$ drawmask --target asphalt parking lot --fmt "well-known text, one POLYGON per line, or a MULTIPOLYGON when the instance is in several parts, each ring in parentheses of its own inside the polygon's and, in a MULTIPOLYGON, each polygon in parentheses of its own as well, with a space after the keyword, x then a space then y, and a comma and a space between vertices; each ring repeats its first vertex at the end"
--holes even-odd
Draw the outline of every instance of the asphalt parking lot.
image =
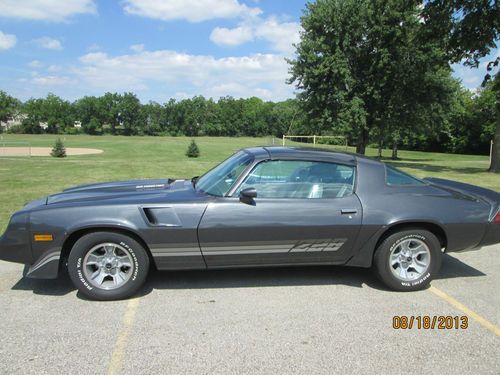
POLYGON ((325 267, 174 272, 153 272, 140 296, 129 301, 95 302, 86 300, 72 287, 67 276, 56 280, 32 280, 22 278, 22 265, 0 262, 0 374, 24 373, 136 374, 143 373, 179 374, 252 373, 307 374, 358 373, 425 373, 446 374, 469 373, 500 374, 500 295, 499 291, 500 245, 474 252, 446 255, 440 277, 427 290, 413 293, 399 293, 386 291, 369 270, 337 267, 325 267), (468 315, 468 329, 393 329, 392 324, 394 315, 419 316, 468 315))

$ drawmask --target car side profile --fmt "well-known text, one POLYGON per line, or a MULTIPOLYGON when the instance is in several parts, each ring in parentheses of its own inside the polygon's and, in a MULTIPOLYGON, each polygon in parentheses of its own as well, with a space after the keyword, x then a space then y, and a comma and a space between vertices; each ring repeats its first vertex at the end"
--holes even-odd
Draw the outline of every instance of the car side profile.
POLYGON ((151 264, 159 270, 308 265, 341 265, 374 268, 381 281, 392 290, 409 291, 424 289, 439 272, 443 253, 475 249, 500 242, 500 194, 490 190, 457 182, 433 178, 419 180, 379 161, 352 154, 309 148, 279 147, 254 147, 239 151, 202 176, 184 180, 139 180, 83 185, 31 202, 13 215, 5 233, 0 239, 0 259, 27 264, 26 276, 34 278, 55 278, 66 267, 72 281, 81 292, 94 299, 107 300, 127 298, 135 294, 145 281, 151 264))

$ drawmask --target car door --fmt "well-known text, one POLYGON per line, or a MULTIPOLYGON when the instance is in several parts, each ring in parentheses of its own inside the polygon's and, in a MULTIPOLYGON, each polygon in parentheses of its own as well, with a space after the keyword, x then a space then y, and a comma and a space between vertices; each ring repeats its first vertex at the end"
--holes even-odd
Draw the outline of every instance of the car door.
POLYGON ((354 192, 355 180, 355 166, 304 160, 266 160, 257 164, 235 190, 231 197, 220 197, 208 205, 198 228, 198 235, 202 252, 208 267, 256 266, 261 265, 311 264, 340 264, 349 259, 353 245, 361 226, 362 210, 360 202, 354 192), (240 193, 253 187, 257 192, 257 198, 240 198, 240 193))

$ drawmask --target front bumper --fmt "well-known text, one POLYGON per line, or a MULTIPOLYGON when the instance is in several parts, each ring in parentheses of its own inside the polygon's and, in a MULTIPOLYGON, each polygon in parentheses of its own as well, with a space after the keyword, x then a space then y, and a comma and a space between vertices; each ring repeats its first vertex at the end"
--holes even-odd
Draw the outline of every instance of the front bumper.
POLYGON ((28 213, 15 213, 12 217, 5 233, 0 238, 0 260, 2 260, 19 263, 30 264, 33 262, 33 257, 31 248, 31 244, 28 227, 28 213))
POLYGON ((11 236, 6 233, 0 239, 0 260, 18 263, 22 263, 27 264, 32 262, 32 256, 31 251, 30 244, 25 242, 24 239, 20 239, 13 236, 11 236))
POLYGON ((31 235, 29 225, 29 214, 22 211, 13 215, 10 221, 6 231, 0 238, 0 260, 26 264, 28 269, 24 275, 31 278, 52 279, 58 277, 58 272, 60 260, 60 248, 51 246, 44 248, 32 247, 31 235), (39 254, 34 257, 34 253, 39 254))

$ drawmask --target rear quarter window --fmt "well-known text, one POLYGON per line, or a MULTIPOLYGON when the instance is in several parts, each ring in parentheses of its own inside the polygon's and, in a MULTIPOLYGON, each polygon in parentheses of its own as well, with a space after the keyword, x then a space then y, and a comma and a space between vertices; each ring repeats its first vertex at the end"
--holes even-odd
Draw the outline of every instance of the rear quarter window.
POLYGON ((412 176, 393 167, 386 165, 386 184, 392 186, 416 185, 425 185, 424 182, 412 176))

